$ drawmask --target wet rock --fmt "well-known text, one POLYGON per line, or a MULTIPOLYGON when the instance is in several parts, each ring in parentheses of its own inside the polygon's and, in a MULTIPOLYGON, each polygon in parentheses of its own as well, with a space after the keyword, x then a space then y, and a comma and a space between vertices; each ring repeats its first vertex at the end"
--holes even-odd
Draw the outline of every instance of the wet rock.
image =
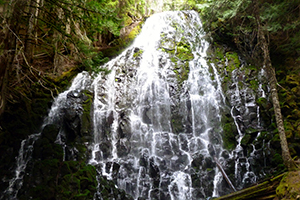
POLYGON ((155 188, 159 188, 160 178, 160 172, 159 168, 156 164, 153 158, 150 158, 149 163, 149 176, 152 178, 153 182, 153 187, 155 188))
POLYGON ((59 126, 58 126, 54 124, 49 124, 47 125, 43 128, 43 129, 41 133, 41 137, 43 137, 49 140, 50 143, 54 143, 56 139, 57 135, 59 132, 59 126))
POLYGON ((111 150, 112 148, 110 142, 106 141, 102 141, 99 145, 100 150, 101 149, 103 156, 104 159, 107 159, 111 154, 111 150))
POLYGON ((130 142, 126 139, 128 138, 125 138, 118 140, 117 145, 117 151, 118 157, 122 157, 128 155, 128 154, 130 151, 130 142))
POLYGON ((215 153, 216 154, 214 146, 212 144, 208 144, 208 150, 211 157, 215 157, 215 153))
POLYGON ((204 156, 201 154, 196 154, 194 155, 193 156, 193 160, 191 164, 193 168, 197 170, 201 169, 203 160, 204 160, 204 156))
POLYGON ((206 157, 205 156, 204 161, 202 165, 203 169, 209 170, 214 168, 215 166, 216 168, 216 165, 213 160, 214 159, 210 157, 206 157))

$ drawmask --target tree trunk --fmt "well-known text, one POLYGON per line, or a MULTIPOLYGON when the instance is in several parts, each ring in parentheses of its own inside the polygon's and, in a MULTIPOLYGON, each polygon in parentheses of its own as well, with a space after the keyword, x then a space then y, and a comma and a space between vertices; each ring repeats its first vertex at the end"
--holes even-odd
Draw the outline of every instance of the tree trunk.
POLYGON ((285 173, 272 178, 267 180, 261 183, 242 190, 237 191, 217 198, 214 200, 231 200, 235 199, 242 200, 271 200, 276 199, 276 189, 280 183, 281 179, 287 174, 285 173))
POLYGON ((263 64, 267 72, 271 94, 274 109, 277 127, 279 134, 282 153, 282 157, 284 164, 287 168, 290 171, 296 169, 296 165, 294 161, 292 159, 290 154, 288 145, 285 132, 282 116, 281 111, 280 104, 276 87, 277 83, 275 71, 272 66, 268 45, 260 20, 258 2, 256 1, 255 8, 255 12, 256 12, 255 16, 257 24, 258 32, 258 42, 262 50, 263 54, 263 64))
POLYGON ((4 112, 6 104, 6 100, 7 100, 6 96, 8 84, 9 74, 13 67, 13 62, 15 58, 16 52, 16 48, 17 42, 16 33, 18 33, 19 27, 19 23, 21 16, 21 12, 20 8, 24 7, 24 1, 20 0, 15 0, 12 5, 7 7, 10 10, 7 10, 4 22, 4 30, 3 52, 1 56, 0 57, 0 92, 0 115, 4 112))
POLYGON ((224 178, 229 185, 235 193, 236 191, 236 190, 234 186, 227 175, 223 168, 216 157, 214 157, 214 159, 216 163, 217 166, 221 172, 224 178))
POLYGON ((26 36, 25 43, 25 51, 26 59, 30 62, 31 62, 33 55, 33 50, 32 46, 33 40, 34 22, 35 14, 35 9, 37 9, 36 5, 34 4, 36 3, 35 0, 32 0, 28 2, 28 11, 29 9, 28 18, 28 23, 26 36))
POLYGON ((40 6, 40 0, 32 0, 28 2, 28 23, 26 36, 25 43, 25 54, 28 61, 31 62, 33 58, 34 48, 34 43, 37 44, 37 31, 35 31, 37 25, 39 12, 40 6))

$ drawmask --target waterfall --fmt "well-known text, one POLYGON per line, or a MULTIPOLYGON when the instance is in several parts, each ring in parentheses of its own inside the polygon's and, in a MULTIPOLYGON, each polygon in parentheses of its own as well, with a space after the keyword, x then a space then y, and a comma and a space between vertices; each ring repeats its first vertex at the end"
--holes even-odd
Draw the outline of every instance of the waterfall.
POLYGON ((101 174, 114 181, 118 186, 137 199, 141 197, 148 199, 196 199, 214 195, 212 191, 216 191, 222 177, 216 167, 208 150, 208 145, 213 144, 217 159, 222 151, 220 108, 223 104, 224 98, 218 77, 212 80, 211 69, 217 76, 215 66, 209 66, 206 60, 206 52, 209 45, 203 38, 204 34, 201 28, 201 22, 196 12, 190 11, 188 12, 165 12, 151 16, 146 22, 140 34, 136 39, 133 45, 121 55, 108 63, 105 67, 112 71, 108 76, 99 75, 93 83, 95 97, 93 118, 94 130, 94 144, 92 156, 90 163, 96 166, 101 174), (200 166, 194 167, 193 159, 201 159, 200 166), (112 163, 118 166, 119 170, 115 172, 112 163), (196 176, 204 176, 198 181, 196 176), (194 182, 202 186, 196 188, 194 182), (183 52, 184 56, 179 54, 183 52))
MULTIPOLYGON (((152 15, 146 20, 141 32, 132 45, 120 55, 101 67, 108 69, 110 74, 101 73, 91 75, 87 72, 79 73, 72 83, 71 87, 56 98, 48 115, 45 119, 42 129, 53 123, 59 127, 54 143, 61 145, 64 152, 62 161, 77 160, 79 150, 69 145, 83 140, 89 154, 88 164, 95 166, 98 174, 98 192, 94 194, 94 199, 102 199, 100 188, 101 177, 105 177, 135 199, 167 199, 178 200, 205 199, 229 193, 231 189, 222 176, 222 172, 230 173, 233 184, 240 189, 247 183, 253 183, 257 181, 257 176, 253 169, 253 164, 259 151, 254 144, 251 151, 247 156, 241 141, 245 135, 245 128, 241 122, 245 116, 254 113, 257 127, 261 126, 259 113, 260 109, 256 104, 253 92, 246 88, 240 89, 238 79, 240 71, 236 70, 232 72, 233 78, 232 89, 225 95, 222 90, 222 79, 219 75, 220 68, 209 62, 207 52, 209 44, 204 38, 205 34, 201 27, 201 21, 196 11, 169 11, 152 15), (233 152, 223 149, 223 133, 222 118, 226 109, 233 120, 237 130, 237 144, 233 152), (87 99, 86 92, 93 95, 91 107, 91 130, 86 133, 80 133, 83 125, 80 121, 84 111, 83 104, 87 99), (86 139, 91 132, 93 141, 86 139), (219 169, 220 166, 226 167, 224 171, 219 169), (228 170, 231 164, 234 170, 228 170)), ((17 160, 15 177, 10 180, 8 189, 4 191, 6 196, 16 198, 19 190, 22 186, 23 177, 27 164, 31 158, 34 144, 40 137, 45 137, 42 132, 31 136, 22 142, 17 160)), ((266 96, 262 85, 258 85, 262 97, 266 96)), ((254 141, 259 142, 260 131, 254 141)), ((226 66, 228 61, 226 57, 226 66)))
MULTIPOLYGON (((17 195, 23 184, 23 179, 26 168, 28 163, 32 158, 32 156, 34 145, 37 139, 41 137, 41 133, 36 133, 29 135, 27 139, 22 140, 21 145, 18 156, 16 159, 16 166, 15 173, 13 177, 9 182, 9 187, 0 195, 1 199, 5 197, 9 199, 17 199, 17 195)), ((90 77, 87 72, 82 72, 74 79, 71 87, 67 90, 59 95, 55 100, 48 115, 44 120, 43 125, 41 129, 45 127, 50 124, 62 124, 62 118, 64 114, 64 108, 66 107, 68 95, 72 94, 78 96, 84 89, 88 89, 89 85, 90 77)), ((61 132, 58 134, 55 142, 62 145, 62 146, 65 151, 65 136, 63 131, 59 131, 61 132)), ((66 154, 64 151, 64 157, 66 154)))

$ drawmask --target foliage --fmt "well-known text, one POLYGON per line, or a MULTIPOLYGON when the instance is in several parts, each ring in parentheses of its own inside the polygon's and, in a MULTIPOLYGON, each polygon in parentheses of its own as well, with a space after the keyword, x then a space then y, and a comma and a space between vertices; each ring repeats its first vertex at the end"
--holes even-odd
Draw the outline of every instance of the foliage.
POLYGON ((299 41, 300 37, 300 18, 300 2, 295 0, 291 1, 286 0, 282 1, 273 0, 269 1, 256 0, 258 1, 242 0, 233 1, 221 0, 214 1, 206 0, 205 3, 199 5, 196 7, 200 10, 205 22, 204 26, 209 33, 217 40, 227 40, 227 43, 234 43, 248 58, 253 59, 259 55, 261 55, 260 49, 258 48, 257 29, 255 18, 255 14, 258 12, 261 21, 262 27, 268 34, 269 38, 271 55, 285 54, 293 55, 299 57, 300 49, 300 44, 294 41, 299 41), (257 10, 255 4, 258 3, 259 10, 257 10))
MULTIPOLYGON (((143 0, 118 1, 112 0, 91 0, 87 1, 75 0, 59 0, 55 1, 51 0, 17 0, 13 1, 7 0, 0 0, 0 65, 3 66, 0 71, 0 115, 4 112, 7 102, 15 102, 19 100, 15 97, 27 96, 22 91, 27 89, 31 92, 30 84, 37 84, 44 88, 48 83, 48 78, 52 79, 56 79, 72 68, 82 66, 81 70, 87 70, 92 72, 107 71, 98 66, 108 61, 106 54, 101 52, 110 48, 117 43, 113 41, 122 41, 125 35, 121 35, 124 26, 128 26, 138 21, 146 15, 149 5, 143 0)), ((50 89, 51 93, 57 92, 50 89)))
POLYGON ((102 1, 91 1, 87 2, 86 6, 89 11, 90 9, 90 12, 85 12, 84 15, 85 22, 84 23, 86 26, 88 31, 88 35, 92 36, 96 33, 102 33, 106 31, 108 31, 115 35, 119 35, 121 27, 121 23, 119 23, 123 20, 121 19, 117 16, 116 8, 118 7, 117 2, 117 1, 104 0, 102 1))
MULTIPOLYGON (((277 82, 274 70, 272 64, 272 59, 275 55, 299 57, 300 44, 290 44, 299 38, 299 32, 300 28, 299 19, 300 2, 296 1, 279 1, 273 0, 269 1, 255 0, 244 0, 230 1, 224 0, 212 1, 208 0, 207 5, 202 7, 203 15, 206 20, 205 27, 215 39, 225 41, 229 44, 233 45, 244 55, 250 64, 259 63, 265 67, 270 88, 276 122, 279 134, 283 161, 288 170, 295 170, 296 166, 290 155, 290 152, 287 141, 287 133, 284 126, 277 90, 277 82)), ((289 138, 292 135, 291 130, 289 130, 289 138)))
POLYGON ((99 71, 105 71, 103 72, 108 73, 110 72, 106 69, 99 66, 107 62, 108 62, 109 58, 108 57, 104 57, 102 52, 97 52, 96 49, 93 48, 89 46, 84 43, 80 43, 79 46, 80 52, 82 52, 84 56, 84 57, 82 61, 82 65, 85 70, 90 71, 97 73, 101 72, 99 71))

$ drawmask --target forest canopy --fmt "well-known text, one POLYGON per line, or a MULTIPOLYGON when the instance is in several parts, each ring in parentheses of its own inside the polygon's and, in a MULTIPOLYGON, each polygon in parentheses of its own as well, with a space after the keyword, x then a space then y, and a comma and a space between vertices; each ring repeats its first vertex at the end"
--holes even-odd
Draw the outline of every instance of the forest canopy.
POLYGON ((266 33, 269 44, 271 55, 285 55, 299 57, 300 53, 300 0, 270 0, 266 1, 256 0, 215 0, 217 1, 208 0, 198 6, 202 13, 205 29, 217 40, 233 44, 249 59, 253 59, 259 55, 260 55, 260 51, 257 47, 257 29, 255 15, 258 14, 260 19, 263 30, 266 33))
POLYGON ((0 62, 1 66, 0 73, 0 115, 4 110, 6 101, 14 102, 22 96, 30 99, 30 95, 26 94, 34 83, 53 91, 53 86, 50 82, 56 77, 76 66, 81 66, 83 70, 101 70, 98 66, 108 60, 104 51, 115 47, 114 52, 108 55, 116 54, 121 47, 125 47, 130 42, 123 38, 128 32, 127 27, 134 26, 153 13, 165 10, 181 10, 196 9, 200 14, 206 31, 214 40, 237 47, 242 54, 250 60, 254 60, 261 55, 261 51, 258 47, 255 17, 257 10, 253 3, 257 3, 262 26, 267 37, 272 58, 279 58, 275 55, 286 55, 299 57, 300 51, 300 21, 299 0, 273 0, 265 1, 259 0, 255 1, 249 0, 166 0, 162 1, 146 0, 89 0, 85 1, 79 0, 0 0, 0 62), (25 88, 26 92, 22 92, 19 88, 25 88))

